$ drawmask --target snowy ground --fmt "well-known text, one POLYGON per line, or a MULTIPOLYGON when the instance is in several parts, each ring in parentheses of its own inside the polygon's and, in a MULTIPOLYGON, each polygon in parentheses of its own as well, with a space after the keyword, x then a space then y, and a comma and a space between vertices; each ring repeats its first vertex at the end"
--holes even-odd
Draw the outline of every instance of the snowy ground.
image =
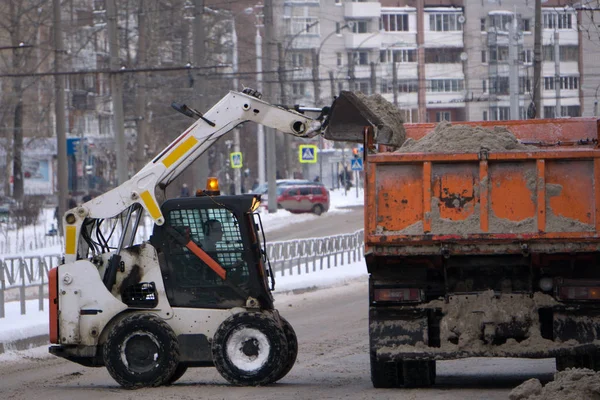
MULTIPOLYGON (((26 315, 20 315, 20 302, 10 302, 5 305, 6 318, 0 320, 0 344, 34 336, 48 334, 48 315, 47 304, 44 304, 45 311, 38 311, 39 303, 37 299, 28 301, 26 305, 27 311, 26 315)), ((362 276, 366 276, 366 266, 362 259, 358 262, 301 275, 294 275, 276 276, 275 294, 282 293, 297 289, 332 286, 342 284, 349 280, 362 276)), ((275 230, 285 225, 303 222, 319 217, 309 214, 292 214, 286 211, 279 211, 273 214, 264 213, 261 217, 266 230, 275 230)), ((345 194, 343 190, 331 191, 331 207, 329 212, 334 213, 348 212, 343 207, 363 205, 362 189, 356 197, 356 188, 345 194)), ((31 255, 57 254, 61 252, 61 246, 52 247, 30 252, 31 255)), ((0 354, 0 362, 3 358, 11 357, 9 353, 0 354)))

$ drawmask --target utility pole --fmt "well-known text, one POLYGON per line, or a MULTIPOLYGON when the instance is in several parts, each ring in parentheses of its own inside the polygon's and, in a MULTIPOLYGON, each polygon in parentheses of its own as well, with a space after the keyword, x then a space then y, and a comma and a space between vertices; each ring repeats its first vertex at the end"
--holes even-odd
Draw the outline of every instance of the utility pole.
MULTIPOLYGON (((206 39, 204 19, 204 0, 194 0, 193 41, 193 49, 194 65, 201 68, 205 65, 206 51, 206 39)), ((209 165, 208 154, 205 153, 194 162, 193 174, 194 178, 193 188, 205 187, 209 173, 209 165)), ((199 107, 201 112, 204 113, 209 105, 208 92, 206 89, 206 81, 204 76, 201 76, 194 80, 193 87, 193 93, 198 96, 199 107)))
POLYGON ((397 68, 397 64, 394 60, 394 62, 392 62, 392 68, 393 68, 392 72, 393 98, 393 102, 394 106, 398 107, 398 79, 397 68))
POLYGON ((426 77, 425 64, 424 41, 424 0, 417 0, 417 65, 418 87, 418 122, 423 123, 427 121, 426 98, 426 77))
MULTIPOLYGON (((266 140, 267 142, 267 169, 268 191, 268 209, 269 213, 277 213, 277 207, 276 174, 276 151, 275 134, 274 129, 268 127, 266 140)), ((273 26, 273 0, 264 0, 264 25, 266 48, 266 55, 264 58, 264 66, 267 71, 272 71, 272 58, 275 52, 273 50, 274 41, 273 26)), ((266 79, 266 91, 268 95, 268 99, 272 100, 274 92, 272 83, 273 79, 266 79)))
POLYGON ((518 31, 517 16, 515 13, 513 16, 511 28, 509 34, 509 58, 510 62, 509 69, 509 82, 510 104, 510 119, 515 120, 520 119, 519 112, 519 73, 518 68, 519 64, 518 45, 518 31))
MULTIPOLYGON (((258 170, 259 184, 263 185, 266 181, 265 166, 265 132, 262 124, 257 124, 257 132, 258 160, 257 158, 258 170)), ((262 38, 260 32, 260 27, 257 20, 256 27, 256 38, 255 36, 256 54, 257 87, 258 93, 262 93, 263 88, 262 83, 262 38)))
POLYGON ((560 64, 560 57, 559 34, 558 29, 555 29, 554 34, 554 50, 555 72, 555 76, 554 80, 556 96, 556 101, 555 118, 561 118, 561 87, 560 64))
MULTIPOLYGON (((137 172, 146 164, 146 139, 148 124, 146 117, 146 86, 147 78, 146 73, 142 73, 137 76, 136 105, 135 103, 136 111, 137 132, 135 166, 137 172)), ((138 41, 137 64, 138 67, 142 66, 145 67, 147 63, 147 51, 148 41, 147 18, 148 2, 141 1, 139 5, 138 20, 138 26, 139 36, 138 41)))
MULTIPOLYGON (((287 99, 285 83, 286 83, 286 75, 285 70, 286 66, 285 59, 286 53, 281 42, 277 42, 278 54, 278 62, 279 60, 278 70, 280 89, 281 102, 283 105, 287 105, 287 99)), ((288 178, 291 170, 291 166, 289 153, 290 149, 290 139, 289 135, 284 135, 283 139, 284 143, 283 160, 284 170, 283 177, 288 178)))
MULTIPOLYGON (((68 206, 68 181, 67 160, 66 137, 65 120, 64 77, 56 74, 54 78, 55 88, 55 106, 56 128, 57 154, 58 212, 57 216, 58 226, 58 230, 62 232, 62 217, 66 211, 68 206)), ((62 33, 62 25, 60 5, 60 0, 53 0, 53 9, 54 29, 53 33, 55 50, 55 63, 54 67, 56 72, 61 71, 62 65, 63 46, 62 33)))
POLYGON ((541 79, 542 61, 542 32, 543 26, 541 8, 541 0, 535 0, 535 17, 534 40, 534 94, 535 118, 542 118, 541 84, 542 85, 541 79))
POLYGON ((373 94, 378 92, 377 87, 376 68, 375 63, 371 61, 370 66, 370 85, 371 87, 370 94, 373 94))
MULTIPOLYGON (((113 108, 115 141, 117 168, 117 184, 121 184, 128 180, 128 161, 124 131, 123 102, 122 79, 119 73, 110 73, 111 92, 113 108)), ((118 21, 115 0, 106 0, 106 7, 109 45, 110 65, 110 70, 115 71, 120 68, 117 28, 118 21)))

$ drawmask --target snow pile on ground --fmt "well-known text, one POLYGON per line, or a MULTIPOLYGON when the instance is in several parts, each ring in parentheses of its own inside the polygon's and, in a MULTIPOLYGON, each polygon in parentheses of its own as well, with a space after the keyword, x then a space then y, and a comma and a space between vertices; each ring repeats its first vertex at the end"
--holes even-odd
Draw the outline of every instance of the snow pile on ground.
POLYGON ((600 400, 600 372, 595 372, 588 369, 579 369, 574 368, 559 372, 554 375, 554 380, 543 387, 538 379, 530 379, 512 390, 509 395, 509 400, 600 400))

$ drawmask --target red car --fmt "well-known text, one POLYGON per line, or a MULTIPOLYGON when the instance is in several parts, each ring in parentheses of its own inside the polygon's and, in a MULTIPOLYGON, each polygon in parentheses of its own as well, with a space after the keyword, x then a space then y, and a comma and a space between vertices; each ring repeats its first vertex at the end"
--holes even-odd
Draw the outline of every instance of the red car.
POLYGON ((278 187, 278 195, 277 200, 278 208, 282 208, 293 213, 302 213, 311 212, 319 216, 324 212, 328 211, 330 204, 330 198, 328 189, 322 185, 310 184, 308 185, 301 185, 278 187))

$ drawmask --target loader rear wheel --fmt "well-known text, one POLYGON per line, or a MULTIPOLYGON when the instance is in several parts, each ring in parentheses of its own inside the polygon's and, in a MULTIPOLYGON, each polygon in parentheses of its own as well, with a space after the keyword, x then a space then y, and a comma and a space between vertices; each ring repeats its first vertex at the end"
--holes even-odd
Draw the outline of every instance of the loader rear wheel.
POLYGON ((188 368, 188 366, 180 363, 171 377, 167 380, 166 385, 170 385, 177 381, 178 380, 184 375, 188 368))
POLYGON ((168 324, 153 314, 133 314, 124 318, 113 327, 103 347, 103 356, 105 365, 110 375, 123 387, 129 389, 160 386, 168 382, 169 378, 173 376, 179 363, 179 347, 175 334, 168 324))
POLYGON ((296 334, 293 328, 289 322, 284 318, 280 316, 282 326, 287 342, 288 351, 287 355, 287 359, 284 364, 283 368, 279 374, 273 381, 278 381, 287 375, 293 367, 295 363, 297 357, 298 351, 298 343, 296 334))
POLYGON ((257 386, 270 384, 279 378, 288 360, 288 346, 284 331, 272 317, 264 313, 252 312, 243 312, 231 316, 220 325, 213 338, 212 347, 212 355, 215 366, 219 372, 226 380, 235 385, 257 386))

